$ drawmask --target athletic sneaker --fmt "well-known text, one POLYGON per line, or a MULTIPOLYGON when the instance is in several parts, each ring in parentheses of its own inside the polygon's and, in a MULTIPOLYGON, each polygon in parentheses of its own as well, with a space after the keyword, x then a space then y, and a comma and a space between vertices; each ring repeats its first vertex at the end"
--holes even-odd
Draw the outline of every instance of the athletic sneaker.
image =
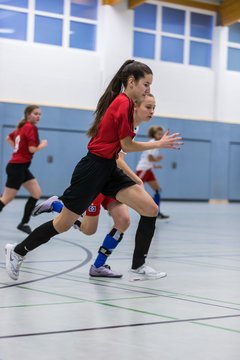
POLYGON ((144 264, 142 266, 137 269, 131 269, 130 272, 130 281, 146 280, 150 280, 159 279, 167 276, 167 273, 165 272, 160 272, 155 270, 149 266, 148 266, 144 264))
POLYGON ((17 227, 17 229, 18 229, 28 234, 30 234, 32 232, 31 227, 27 224, 20 223, 17 227))
POLYGON ((24 257, 14 252, 14 247, 15 249, 16 244, 6 244, 5 248, 6 266, 6 270, 8 274, 13 280, 17 280, 19 276, 19 270, 23 261, 24 257))
POLYGON ((162 219, 167 219, 171 216, 167 215, 163 214, 164 213, 159 212, 157 218, 162 219))
POLYGON ((92 277, 102 277, 117 278, 121 278, 122 276, 123 275, 115 271, 111 270, 110 266, 108 265, 104 265, 98 268, 93 265, 92 264, 89 273, 89 275, 92 277))
POLYGON ((36 216, 41 214, 44 213, 48 213, 53 211, 53 207, 52 206, 53 202, 57 201, 61 202, 60 201, 58 198, 58 196, 52 196, 46 200, 36 205, 34 209, 33 208, 32 216, 36 216))

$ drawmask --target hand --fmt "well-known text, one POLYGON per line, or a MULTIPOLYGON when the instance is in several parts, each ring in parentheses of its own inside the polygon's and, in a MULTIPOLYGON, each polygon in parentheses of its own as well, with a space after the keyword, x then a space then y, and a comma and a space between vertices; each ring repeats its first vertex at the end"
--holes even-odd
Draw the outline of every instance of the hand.
POLYGON ((48 146, 48 140, 44 139, 45 140, 41 140, 40 144, 41 148, 44 148, 48 146))
POLYGON ((162 155, 160 155, 156 157, 156 160, 157 162, 163 160, 164 156, 162 155))
POLYGON ((154 165, 154 167, 153 165, 154 169, 159 169, 163 167, 160 165, 154 165))
POLYGON ((174 149, 180 149, 180 146, 183 145, 182 138, 180 133, 174 133, 170 135, 170 131, 168 130, 163 136, 161 139, 161 140, 156 141, 156 146, 158 142, 159 147, 158 145, 159 148, 174 149))

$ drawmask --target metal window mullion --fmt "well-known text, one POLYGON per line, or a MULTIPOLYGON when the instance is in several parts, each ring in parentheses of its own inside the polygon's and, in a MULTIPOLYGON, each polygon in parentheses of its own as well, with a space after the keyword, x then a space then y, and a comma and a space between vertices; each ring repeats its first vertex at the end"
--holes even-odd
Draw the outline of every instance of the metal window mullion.
POLYGON ((64 0, 64 7, 63 12, 64 16, 63 21, 63 26, 62 41, 62 45, 64 48, 68 48, 70 43, 70 1, 68 0, 64 0))

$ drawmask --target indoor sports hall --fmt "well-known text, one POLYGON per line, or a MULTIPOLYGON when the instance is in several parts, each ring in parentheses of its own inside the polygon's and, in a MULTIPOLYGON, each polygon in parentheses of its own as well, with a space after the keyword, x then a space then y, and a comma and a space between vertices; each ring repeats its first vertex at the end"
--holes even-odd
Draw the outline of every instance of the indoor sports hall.
MULTIPOLYGON (((134 360, 239 360, 240 348, 240 134, 240 4, 238 0, 29 0, 0 0, 0 271, 0 360, 47 360, 104 359, 108 358, 134 360), (36 205, 54 195, 61 196, 70 183, 72 173, 79 160, 86 155, 89 139, 86 134, 93 121, 98 101, 120 66, 129 59, 144 63, 151 68, 153 75, 151 90, 156 102, 153 116, 149 122, 141 124, 134 141, 149 142, 149 126, 160 126, 167 132, 181 134, 183 144, 177 149, 160 149, 161 161, 152 169, 160 188, 159 212, 165 214, 165 218, 157 217, 154 235, 146 260, 147 265, 168 275, 162 278, 132 277, 131 267, 139 216, 133 209, 129 209, 130 223, 120 244, 107 259, 107 264, 123 275, 119 278, 89 276, 89 272, 105 236, 113 228, 113 218, 102 206, 96 233, 89 236, 74 228, 55 236, 47 243, 28 254, 22 263, 18 279, 11 279, 5 269, 5 244, 20 244, 29 234, 18 226, 27 207, 35 206, 28 196, 42 191, 36 205), (30 170, 39 183, 34 189, 22 186, 15 192, 9 182, 9 161, 19 148, 19 143, 8 136, 14 132, 29 105, 36 105, 37 131, 42 149, 33 156, 30 170), (11 202, 4 204, 6 187, 14 195, 11 202)), ((32 230, 56 218, 55 211, 30 217, 28 224, 32 230)), ((142 152, 130 152, 125 155, 125 161, 134 173, 142 152)), ((156 203, 154 191, 148 183, 144 183, 145 188, 156 203)))

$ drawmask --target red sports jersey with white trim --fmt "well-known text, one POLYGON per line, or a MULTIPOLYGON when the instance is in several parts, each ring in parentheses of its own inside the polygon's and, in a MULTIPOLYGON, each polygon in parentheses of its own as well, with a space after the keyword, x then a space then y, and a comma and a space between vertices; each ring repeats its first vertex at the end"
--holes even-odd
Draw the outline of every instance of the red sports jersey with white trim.
POLYGON ((27 122, 19 129, 17 129, 10 133, 9 136, 12 141, 14 141, 14 150, 11 158, 9 162, 12 163, 26 163, 30 162, 33 156, 33 154, 28 150, 29 146, 33 146, 37 147, 39 144, 38 130, 36 126, 28 122, 27 122))
POLYGON ((109 159, 117 157, 119 152, 121 148, 120 140, 125 138, 129 136, 132 138, 136 135, 133 131, 133 113, 134 105, 132 100, 127 97, 123 92, 115 98, 106 111, 99 125, 98 133, 91 139, 88 145, 88 150, 92 153, 98 156, 109 159))

